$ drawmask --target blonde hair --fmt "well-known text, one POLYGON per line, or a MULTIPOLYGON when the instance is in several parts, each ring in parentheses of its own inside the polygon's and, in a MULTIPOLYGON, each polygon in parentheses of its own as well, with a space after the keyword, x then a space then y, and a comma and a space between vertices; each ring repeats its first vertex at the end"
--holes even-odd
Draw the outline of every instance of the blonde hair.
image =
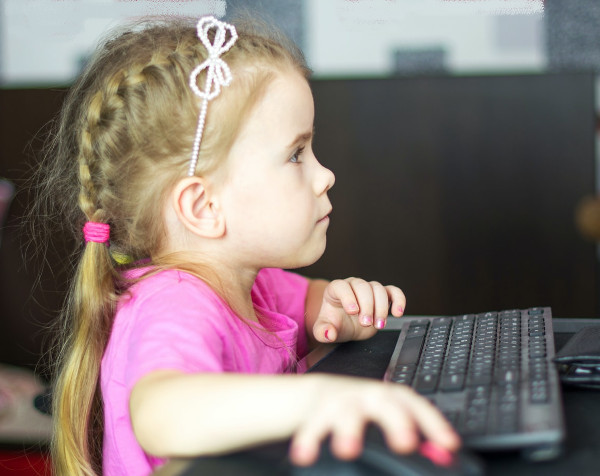
MULTIPOLYGON (((133 259, 154 258, 164 244, 165 233, 159 213, 169 191, 187 172, 200 105, 187 83, 191 70, 205 59, 206 52, 196 35, 196 20, 168 18, 136 24, 105 42, 70 89, 41 166, 36 213, 54 221, 59 217, 82 242, 81 228, 86 221, 110 223, 110 249, 104 244, 90 242, 76 252, 74 279, 62 313, 53 401, 54 432, 52 455, 56 475, 93 475, 101 473, 103 416, 99 382, 100 362, 109 337, 116 305, 126 285, 122 279, 121 270, 110 254, 130 255, 133 259)), ((278 71, 293 69, 308 79, 309 71, 299 50, 281 36, 273 35, 253 21, 235 22, 239 37, 235 44, 223 57, 232 71, 233 81, 210 103, 196 173, 202 175, 212 172, 223 162, 245 119, 278 71)), ((165 262, 160 265, 191 269, 183 263, 165 262)))

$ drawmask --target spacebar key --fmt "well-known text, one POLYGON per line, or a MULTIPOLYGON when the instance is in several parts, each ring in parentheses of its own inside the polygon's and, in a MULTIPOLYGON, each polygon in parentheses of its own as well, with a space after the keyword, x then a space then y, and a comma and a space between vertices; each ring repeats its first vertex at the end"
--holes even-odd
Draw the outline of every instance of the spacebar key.
POLYGON ((404 365, 417 364, 421 350, 424 340, 424 336, 416 336, 414 337, 407 337, 404 342, 402 347, 398 358, 397 365, 404 365))

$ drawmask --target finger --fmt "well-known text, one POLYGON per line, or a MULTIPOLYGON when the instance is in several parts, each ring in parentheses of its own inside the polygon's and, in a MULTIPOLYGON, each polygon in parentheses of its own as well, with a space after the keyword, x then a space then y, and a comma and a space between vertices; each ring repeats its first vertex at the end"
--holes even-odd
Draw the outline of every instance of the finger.
POLYGON ((291 461, 297 465, 304 466, 308 466, 315 463, 319 456, 321 445, 323 441, 330 431, 328 423, 323 419, 315 418, 311 418, 293 435, 289 452, 291 461))
POLYGON ((359 307, 359 323, 364 327, 372 326, 374 323, 374 300, 375 302, 373 291, 371 284, 361 279, 353 278, 348 280, 351 286, 359 307))
POLYGON ((373 416, 373 421, 380 426, 389 447, 394 451, 401 453, 408 453, 416 450, 421 440, 421 435, 436 446, 451 451, 456 451, 460 445, 460 439, 447 421, 431 403, 407 387, 399 386, 396 393, 398 398, 388 399, 378 405, 378 411, 373 416))
POLYGON ((341 460, 352 460, 358 458, 362 451, 363 446, 365 419, 362 412, 357 410, 347 412, 344 418, 336 422, 332 430, 331 445, 330 443, 332 453, 341 460))
POLYGON ((388 404, 381 406, 383 416, 379 418, 373 418, 373 420, 382 430, 386 443, 391 450, 403 454, 409 453, 416 450, 419 442, 419 431, 416 423, 411 415, 403 405, 399 405, 397 401, 393 401, 388 404))
POLYGON ((389 311, 389 304, 388 295, 387 291, 384 286, 377 282, 370 282, 372 288, 374 299, 374 326, 378 329, 383 329, 385 326, 389 311))
POLYGON ((400 317, 404 314, 406 307, 406 298, 402 290, 395 286, 387 285, 385 288, 387 292, 389 300, 391 303, 391 314, 396 317, 400 317))
POLYGON ((385 383, 370 395, 367 415, 370 421, 380 428, 388 445, 393 451, 401 453, 408 453, 416 450, 420 439, 418 425, 413 415, 414 409, 410 407, 412 401, 423 398, 410 388, 403 385, 385 383))
POLYGON ((324 295, 324 300, 330 304, 337 307, 341 306, 348 315, 354 315, 359 313, 359 304, 351 285, 350 285, 349 280, 355 278, 348 278, 348 280, 335 280, 330 283, 325 290, 324 295))
POLYGON ((407 392, 405 398, 406 409, 411 413, 417 426, 425 439, 429 440, 438 445, 451 451, 457 450, 460 446, 460 438, 445 417, 426 399, 413 392, 412 389, 406 388, 407 392))
POLYGON ((322 320, 318 320, 315 324, 313 328, 313 335, 317 341, 325 343, 330 342, 334 342, 337 340, 339 333, 337 328, 335 324, 331 322, 322 320))

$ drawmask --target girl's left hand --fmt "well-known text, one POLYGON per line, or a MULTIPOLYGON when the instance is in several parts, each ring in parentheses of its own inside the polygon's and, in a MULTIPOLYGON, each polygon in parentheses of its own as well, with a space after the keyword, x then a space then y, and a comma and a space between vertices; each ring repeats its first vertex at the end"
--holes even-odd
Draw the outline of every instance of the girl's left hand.
POLYGON ((395 318, 403 315, 406 304, 405 294, 396 286, 384 286, 374 281, 368 282, 362 279, 352 277, 342 280, 335 280, 329 283, 325 289, 321 308, 313 328, 314 338, 320 342, 338 342, 367 339, 375 334, 377 330, 385 327, 387 317, 391 313, 395 318))

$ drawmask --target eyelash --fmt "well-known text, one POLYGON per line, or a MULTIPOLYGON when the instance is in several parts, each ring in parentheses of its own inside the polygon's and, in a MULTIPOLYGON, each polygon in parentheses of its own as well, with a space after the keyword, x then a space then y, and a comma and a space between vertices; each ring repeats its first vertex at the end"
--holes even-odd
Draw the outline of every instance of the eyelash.
POLYGON ((291 157, 289 161, 296 164, 301 163, 300 158, 305 149, 305 147, 303 146, 297 149, 291 157))

